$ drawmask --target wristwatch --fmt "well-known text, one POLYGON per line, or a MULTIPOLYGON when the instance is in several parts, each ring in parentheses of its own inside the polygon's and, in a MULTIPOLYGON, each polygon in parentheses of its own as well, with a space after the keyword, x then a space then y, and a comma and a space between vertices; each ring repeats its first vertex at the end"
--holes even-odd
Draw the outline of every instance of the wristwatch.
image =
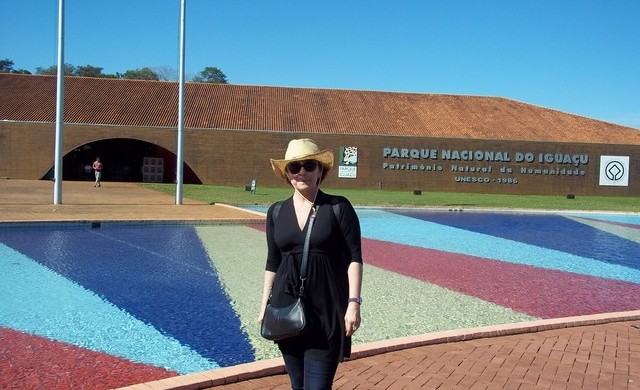
POLYGON ((358 297, 354 298, 349 298, 348 301, 349 303, 353 302, 358 304, 362 304, 363 299, 361 298, 363 297, 358 297))

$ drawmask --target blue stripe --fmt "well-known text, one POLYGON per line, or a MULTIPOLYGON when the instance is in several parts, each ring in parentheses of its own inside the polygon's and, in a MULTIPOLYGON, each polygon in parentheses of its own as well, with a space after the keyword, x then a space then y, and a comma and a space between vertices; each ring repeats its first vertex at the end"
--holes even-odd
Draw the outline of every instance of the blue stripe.
POLYGON ((384 211, 374 210, 359 210, 363 235, 370 238, 408 245, 499 260, 576 273, 640 283, 640 271, 636 269, 614 264, 605 263, 597 260, 523 243, 435 223, 388 213, 384 211))
POLYGON ((562 216, 541 214, 508 214, 465 212, 436 212, 430 213, 410 211, 397 211, 396 213, 402 215, 470 231, 507 239, 576 255, 636 269, 640 269, 640 244, 631 241, 588 225, 577 222, 562 216))
POLYGON ((0 244, 0 325, 18 330, 120 357, 133 361, 149 364, 181 373, 186 373, 211 369, 219 367, 216 363, 199 355, 187 346, 183 346, 176 340, 161 334, 154 328, 136 319, 124 311, 105 301, 92 292, 61 276, 7 246, 0 244))
POLYGON ((110 301, 142 321, 150 324, 164 334, 172 337, 189 346, 200 354, 217 362, 223 367, 255 360, 253 350, 229 301, 193 227, 181 225, 161 225, 151 224, 146 226, 106 225, 99 229, 81 228, 30 229, 6 230, 0 232, 1 241, 110 301))

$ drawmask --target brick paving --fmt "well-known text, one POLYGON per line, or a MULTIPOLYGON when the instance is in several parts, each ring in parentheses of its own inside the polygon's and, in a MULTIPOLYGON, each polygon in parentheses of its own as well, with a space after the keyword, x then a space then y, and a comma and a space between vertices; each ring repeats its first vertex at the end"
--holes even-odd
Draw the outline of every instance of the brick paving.
MULTIPOLYGON (((354 358, 340 365, 334 383, 334 389, 487 389, 617 389, 640 390, 640 311, 634 311, 538 321, 483 328, 444 332, 377 342, 354 346, 354 358)), ((174 197, 152 191, 132 183, 104 183, 102 188, 93 188, 91 182, 63 182, 62 205, 53 205, 53 183, 44 181, 2 180, 0 184, 0 221, 9 222, 32 221, 114 221, 169 220, 238 222, 262 219, 254 213, 223 205, 209 205, 185 199, 182 205, 176 206, 174 197)), ((291 388, 280 358, 129 386, 128 390, 173 389, 286 389, 291 388)))
POLYGON ((184 198, 181 205, 176 205, 174 196, 147 189, 136 183, 104 182, 100 188, 93 187, 93 182, 63 182, 61 194, 62 202, 56 205, 53 204, 54 183, 50 181, 30 180, 0 179, 0 222, 39 221, 143 221, 148 220, 241 222, 251 220, 263 220, 263 217, 253 212, 219 204, 210 205, 184 198))
MULTIPOLYGON (((365 359, 350 361, 341 366, 335 381, 334 389, 402 389, 406 388, 459 389, 605 389, 625 389, 640 388, 640 342, 639 331, 640 322, 636 321, 555 330, 446 344, 432 345, 376 355, 365 359)), ((279 375, 277 386, 271 387, 274 378, 254 380, 249 386, 246 382, 216 387, 223 389, 246 389, 287 388, 287 378, 279 375)))
MULTIPOLYGON (((631 390, 640 389, 640 311, 636 311, 540 321, 419 336, 355 346, 355 358, 340 365, 334 383, 334 389, 342 390, 359 389, 441 389, 446 390, 505 389, 626 389, 631 390)), ((289 389, 290 385, 280 358, 269 361, 252 363, 127 387, 130 390, 168 389, 227 389, 234 390, 289 389)))

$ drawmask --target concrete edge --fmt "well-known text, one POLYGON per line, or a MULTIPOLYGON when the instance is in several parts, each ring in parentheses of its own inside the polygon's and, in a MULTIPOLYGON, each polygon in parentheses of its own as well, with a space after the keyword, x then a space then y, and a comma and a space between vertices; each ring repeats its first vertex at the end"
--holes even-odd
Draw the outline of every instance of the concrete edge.
POLYGON ((99 224, 103 223, 118 224, 136 224, 151 223, 164 224, 187 225, 230 225, 259 224, 264 223, 264 219, 257 218, 253 219, 218 218, 214 220, 208 219, 160 219, 156 218, 150 219, 115 219, 103 218, 87 219, 77 218, 79 219, 57 220, 48 220, 44 219, 40 220, 20 221, 10 221, 0 220, 0 227, 15 227, 24 226, 47 225, 60 225, 83 224, 99 224))
POLYGON ((251 213, 257 216, 264 218, 266 218, 266 213, 265 213, 258 211, 240 207, 224 203, 215 203, 216 205, 236 210, 240 211, 245 212, 251 213))
MULTIPOLYGON (((610 323, 640 320, 640 310, 632 311, 608 313, 550 319, 544 319, 524 322, 429 333, 421 335, 403 337, 380 341, 371 342, 353 346, 350 361, 385 353, 428 345, 440 344, 478 339, 537 332, 574 327, 597 325, 610 323)), ((282 358, 275 358, 266 360, 168 378, 124 387, 119 390, 198 390, 267 376, 285 374, 286 372, 282 358)))
POLYGON ((640 320, 640 310, 635 311, 619 312, 549 319, 545 319, 516 323, 505 324, 428 333, 421 335, 403 337, 357 345, 353 347, 351 360, 399 350, 429 345, 463 341, 529 333, 574 327, 596 325, 617 322, 640 320))

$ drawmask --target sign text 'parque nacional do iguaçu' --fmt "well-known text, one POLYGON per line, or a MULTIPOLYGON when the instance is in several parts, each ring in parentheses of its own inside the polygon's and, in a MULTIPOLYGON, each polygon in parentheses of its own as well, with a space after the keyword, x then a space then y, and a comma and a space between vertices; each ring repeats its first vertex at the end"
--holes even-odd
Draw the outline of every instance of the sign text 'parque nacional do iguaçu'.
MULTIPOLYGON (((501 150, 443 149, 384 147, 382 151, 382 170, 400 172, 450 172, 454 181, 461 183, 510 184, 517 185, 524 176, 572 177, 583 178, 587 176, 592 159, 589 153, 568 153, 501 150)), ((611 185, 624 186, 628 185, 629 156, 600 156, 601 164, 600 185, 611 185), (603 159, 607 159, 608 171, 603 159)))

